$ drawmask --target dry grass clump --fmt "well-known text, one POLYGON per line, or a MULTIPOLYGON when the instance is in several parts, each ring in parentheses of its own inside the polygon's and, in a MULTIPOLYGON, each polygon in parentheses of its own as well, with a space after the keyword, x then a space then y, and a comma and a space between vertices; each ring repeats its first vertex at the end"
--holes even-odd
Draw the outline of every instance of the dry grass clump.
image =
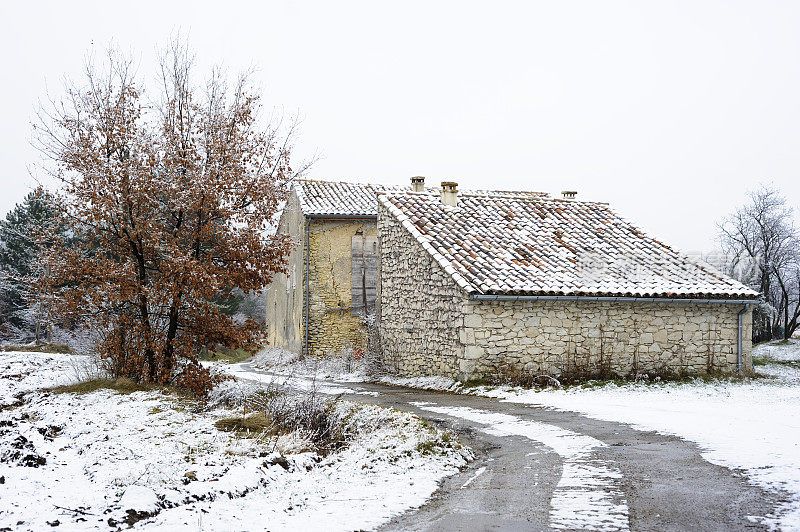
POLYGON ((426 439, 419 442, 416 447, 417 451, 424 455, 446 455, 452 450, 458 450, 463 449, 461 445, 448 431, 440 431, 428 425, 430 436, 426 439))
POLYGON ((271 419, 260 413, 256 413, 251 415, 226 418, 221 419, 215 423, 215 427, 219 430, 228 432, 232 432, 242 436, 257 435, 261 435, 265 433, 273 433, 274 425, 271 419))
POLYGON ((165 390, 165 387, 148 384, 137 383, 131 379, 125 378, 112 379, 104 378, 97 378, 66 385, 58 386, 44 390, 54 393, 72 393, 81 395, 94 392, 103 389, 107 389, 115 391, 122 394, 128 394, 139 391, 165 390))
POLYGON ((352 431, 345 417, 341 415, 336 406, 336 401, 322 396, 318 392, 311 391, 298 396, 292 396, 284 394, 273 397, 266 405, 268 409, 264 411, 272 420, 280 432, 285 433, 298 432, 304 435, 315 447, 320 454, 326 455, 343 447, 352 439, 352 431))
POLYGON ((219 361, 231 364, 241 362, 253 356, 258 351, 243 349, 233 349, 222 347, 220 347, 214 350, 206 348, 202 349, 198 357, 199 360, 204 361, 219 361))
POLYGON ((65 344, 51 343, 41 343, 37 344, 26 344, 22 345, 10 344, 5 344, 0 346, 0 351, 29 352, 38 352, 64 354, 74 354, 74 350, 65 344))
POLYGON ((337 399, 332 399, 321 394, 314 389, 300 393, 286 392, 276 385, 267 389, 248 394, 242 402, 245 415, 221 419, 215 424, 218 430, 232 432, 241 437, 259 438, 295 434, 310 444, 317 453, 325 455, 342 448, 354 437, 355 429, 349 419, 338 406, 337 399))

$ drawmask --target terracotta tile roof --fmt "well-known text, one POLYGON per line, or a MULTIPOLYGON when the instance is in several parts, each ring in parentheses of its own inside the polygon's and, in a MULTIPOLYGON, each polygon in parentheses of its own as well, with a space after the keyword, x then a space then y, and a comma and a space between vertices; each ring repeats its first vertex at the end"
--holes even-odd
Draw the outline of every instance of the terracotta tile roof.
POLYGON ((606 204, 506 194, 473 195, 460 193, 458 207, 443 206, 437 194, 392 192, 378 198, 466 292, 478 294, 521 295, 611 296, 743 299, 754 299, 757 293, 708 266, 698 264, 662 243, 644 234, 612 211, 606 204))
MULTIPOLYGON (((410 187, 373 184, 326 181, 316 180, 298 180, 294 186, 300 202, 301 209, 304 215, 324 217, 369 216, 377 217, 377 194, 391 192, 399 192, 410 191, 410 187)), ((527 191, 509 191, 504 194, 547 197, 547 193, 527 191)), ((479 191, 470 191, 471 194, 482 195, 498 193, 495 191, 479 191)), ((428 188, 432 192, 437 189, 428 188)))

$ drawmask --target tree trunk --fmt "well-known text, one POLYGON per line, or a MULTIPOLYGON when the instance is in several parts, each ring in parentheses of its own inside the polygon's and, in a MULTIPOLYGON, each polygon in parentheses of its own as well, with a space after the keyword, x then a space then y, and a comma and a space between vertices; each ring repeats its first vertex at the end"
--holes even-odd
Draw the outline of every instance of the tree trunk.
POLYGON ((156 363, 155 354, 153 350, 148 347, 145 352, 146 359, 148 364, 148 382, 152 383, 155 382, 156 368, 156 363))
POLYGON ((784 307, 784 340, 788 340, 790 338, 789 315, 789 310, 788 299, 784 307))
POLYGON ((169 321, 166 340, 163 355, 164 372, 171 378, 174 365, 174 341, 177 335, 178 323, 178 317, 179 313, 178 308, 182 294, 180 291, 174 300, 169 313, 169 321))

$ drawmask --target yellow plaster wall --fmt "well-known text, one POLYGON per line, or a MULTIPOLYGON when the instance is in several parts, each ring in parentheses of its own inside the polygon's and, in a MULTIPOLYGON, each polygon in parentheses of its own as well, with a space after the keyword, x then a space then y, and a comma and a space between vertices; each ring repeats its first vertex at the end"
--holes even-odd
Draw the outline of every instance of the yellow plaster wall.
POLYGON ((313 219, 310 225, 309 244, 310 254, 309 258, 310 300, 309 327, 309 353, 313 355, 322 355, 341 352, 347 349, 366 348, 366 338, 362 319, 358 316, 354 316, 348 307, 352 307, 352 257, 351 253, 352 237, 360 233, 370 237, 376 235, 376 220, 341 220, 313 219))

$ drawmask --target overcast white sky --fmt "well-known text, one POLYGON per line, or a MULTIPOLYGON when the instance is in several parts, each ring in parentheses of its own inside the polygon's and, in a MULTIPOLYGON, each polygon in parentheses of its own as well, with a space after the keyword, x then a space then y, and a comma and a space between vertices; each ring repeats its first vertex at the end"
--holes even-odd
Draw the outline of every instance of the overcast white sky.
POLYGON ((0 5, 2 65, 0 72, 0 214, 4 215, 34 184, 27 168, 38 156, 29 145, 30 123, 37 100, 47 93, 59 95, 62 75, 78 76, 87 51, 102 52, 111 40, 140 57, 142 74, 151 74, 157 50, 176 29, 188 34, 203 67, 222 62, 232 71, 256 64, 267 103, 305 117, 296 155, 323 154, 310 176, 327 179, 403 183, 412 175, 426 175, 430 184, 453 179, 463 188, 524 188, 558 193, 565 189, 579 190, 579 198, 608 201, 615 209, 653 235, 685 251, 706 251, 715 247, 715 221, 743 200, 746 190, 760 181, 771 181, 783 189, 795 207, 800 204, 800 2, 751 1, 625 2, 594 1, 460 2, 186 2, 4 2, 0 5))

